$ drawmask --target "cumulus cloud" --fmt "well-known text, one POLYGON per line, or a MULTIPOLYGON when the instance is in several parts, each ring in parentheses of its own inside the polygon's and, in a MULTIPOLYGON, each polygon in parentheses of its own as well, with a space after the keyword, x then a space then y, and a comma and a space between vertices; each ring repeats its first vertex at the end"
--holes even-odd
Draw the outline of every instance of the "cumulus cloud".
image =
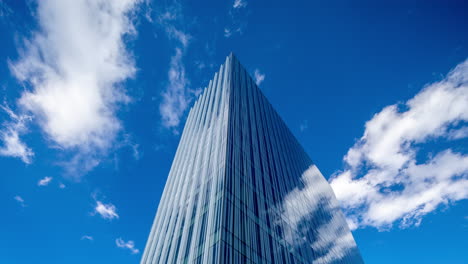
POLYGON ((173 6, 165 12, 158 16, 158 23, 162 26, 168 37, 171 40, 175 43, 174 55, 171 58, 168 73, 168 83, 162 94, 162 101, 159 108, 163 126, 176 132, 182 116, 197 92, 198 91, 190 88, 190 82, 186 75, 185 65, 183 61, 183 57, 189 44, 191 36, 180 29, 181 11, 179 6, 173 6))
POLYGON ((14 200, 18 202, 21 206, 21 207, 25 207, 25 203, 24 199, 20 196, 18 196, 18 195, 14 197, 14 200))
POLYGON ((27 115, 18 115, 13 112, 9 107, 5 106, 0 106, 8 115, 10 121, 6 121, 2 124, 2 128, 0 131, 0 139, 3 143, 3 146, 0 147, 0 155, 13 157, 20 158, 24 163, 29 164, 32 162, 32 158, 34 155, 33 151, 20 139, 20 135, 27 132, 27 123, 31 121, 31 116, 27 115))
POLYGON ((334 263, 344 258, 348 258, 352 259, 359 258, 356 254, 357 250, 357 246, 351 233, 346 224, 346 221, 341 211, 338 203, 330 186, 315 165, 311 165, 301 176, 301 180, 303 184, 302 188, 296 187, 287 194, 278 208, 281 216, 279 223, 284 223, 285 225, 283 229, 285 238, 291 245, 301 245, 307 241, 303 237, 308 237, 313 240, 310 245, 317 254, 317 258, 313 263, 320 264, 334 263), (313 218, 314 227, 309 224, 303 225, 310 222, 313 218))
MULTIPOLYGON (((32 33, 31 39, 25 39, 23 45, 19 49, 20 56, 18 60, 9 63, 12 74, 29 88, 23 92, 17 103, 20 112, 32 115, 42 129, 48 140, 54 147, 78 153, 76 159, 65 165, 76 166, 85 165, 77 171, 90 170, 100 162, 98 156, 110 148, 122 126, 116 115, 119 106, 130 101, 123 84, 125 80, 133 77, 136 71, 132 57, 126 47, 125 38, 137 33, 133 24, 132 15, 141 0, 110 1, 106 0, 89 1, 83 0, 64 1, 60 0, 37 1, 37 16, 40 30, 32 33), (89 162, 88 156, 94 161, 89 162)), ((30 160, 25 158, 32 155, 24 148, 17 148, 18 155, 25 153, 22 157, 25 162, 30 160)), ((9 137, 14 143, 17 135, 10 132, 9 137)), ((3 131, 16 131, 9 128, 3 131)))
POLYGON ((344 158, 347 168, 333 176, 330 182, 347 215, 351 228, 371 226, 381 229, 390 228, 395 222, 401 227, 419 225, 425 215, 444 205, 468 198, 468 155, 445 146, 444 143, 455 143, 459 140, 466 140, 468 116, 468 60, 455 67, 443 80, 428 85, 412 98, 402 105, 391 105, 386 107, 365 124, 365 133, 348 152, 344 158), (431 144, 431 152, 424 154, 425 144, 431 144))
POLYGON ((265 74, 263 74, 258 70, 260 69, 255 69, 254 74, 254 78, 257 85, 258 86, 263 82, 265 78, 265 74))
POLYGON ((119 216, 116 211, 116 207, 112 204, 111 203, 107 204, 104 204, 100 201, 96 201, 95 212, 95 213, 99 214, 102 218, 110 220, 117 218, 119 218, 119 216))
POLYGON ((38 181, 38 186, 46 186, 52 181, 52 177, 47 176, 42 179, 38 181))
POLYGON ((134 241, 130 240, 126 242, 121 238, 117 238, 119 239, 116 239, 116 243, 117 247, 121 248, 128 249, 130 250, 132 254, 136 254, 139 253, 139 250, 135 248, 135 246, 134 241))

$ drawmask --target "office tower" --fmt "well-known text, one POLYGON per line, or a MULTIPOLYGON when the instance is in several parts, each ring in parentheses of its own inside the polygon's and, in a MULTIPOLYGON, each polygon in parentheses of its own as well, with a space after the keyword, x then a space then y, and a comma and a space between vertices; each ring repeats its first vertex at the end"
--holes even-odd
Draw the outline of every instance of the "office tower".
MULTIPOLYGON (((235 57, 231 53, 190 110, 147 243, 141 262, 145 264, 154 263, 305 263, 310 264, 363 263, 351 233, 337 204, 336 199, 329 185, 255 83, 235 57)), ((284 92, 289 92, 286 86, 284 92)))

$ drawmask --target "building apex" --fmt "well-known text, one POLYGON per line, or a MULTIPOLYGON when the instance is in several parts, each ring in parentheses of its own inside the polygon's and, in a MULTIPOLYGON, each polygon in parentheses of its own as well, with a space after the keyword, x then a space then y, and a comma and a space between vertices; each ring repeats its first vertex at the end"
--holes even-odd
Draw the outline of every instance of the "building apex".
POLYGON ((228 56, 228 58, 232 61, 238 60, 237 59, 237 58, 233 52, 231 51, 228 56))

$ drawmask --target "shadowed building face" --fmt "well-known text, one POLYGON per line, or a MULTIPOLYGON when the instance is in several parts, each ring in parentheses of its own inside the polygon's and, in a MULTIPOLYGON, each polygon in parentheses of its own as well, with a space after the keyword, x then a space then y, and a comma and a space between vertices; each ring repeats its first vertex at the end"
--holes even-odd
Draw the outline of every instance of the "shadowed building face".
POLYGON ((231 53, 191 109, 173 162, 141 263, 283 263, 346 264, 363 263, 351 233, 340 210, 332 189, 252 79, 231 53))

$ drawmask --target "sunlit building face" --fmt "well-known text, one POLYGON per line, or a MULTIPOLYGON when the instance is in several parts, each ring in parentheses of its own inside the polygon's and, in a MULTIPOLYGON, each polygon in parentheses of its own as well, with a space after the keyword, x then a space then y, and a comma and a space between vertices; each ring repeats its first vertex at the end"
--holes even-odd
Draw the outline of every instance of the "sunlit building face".
POLYGON ((270 263, 345 264, 364 263, 330 186, 255 83, 232 53, 224 63, 191 109, 173 162, 141 263, 270 263))

